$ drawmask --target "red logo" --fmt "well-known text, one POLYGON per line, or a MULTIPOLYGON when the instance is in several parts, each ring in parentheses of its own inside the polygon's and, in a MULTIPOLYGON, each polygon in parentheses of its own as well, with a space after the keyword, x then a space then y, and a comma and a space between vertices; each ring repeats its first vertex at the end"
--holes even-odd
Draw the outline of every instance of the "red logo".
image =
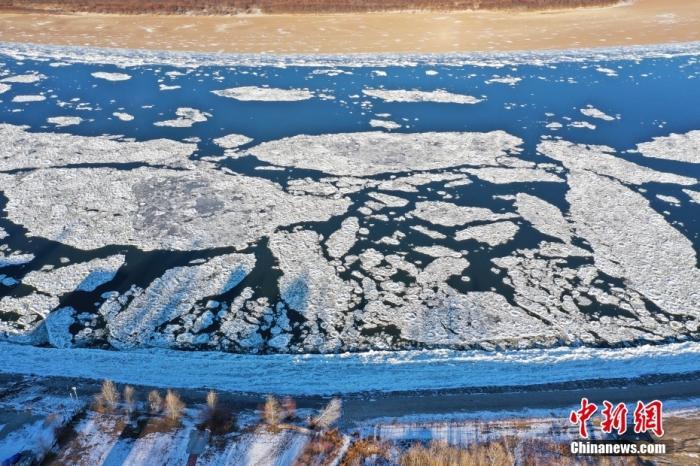
POLYGON ((593 403, 589 403, 587 398, 582 398, 581 403, 581 408, 576 411, 572 411, 570 414, 569 419, 572 424, 578 424, 581 437, 588 438, 588 434, 587 430, 586 423, 592 416, 597 410, 597 406, 593 403))
POLYGON ((627 431, 627 417, 628 409, 624 403, 620 403, 613 408, 613 404, 606 400, 603 402, 604 406, 602 413, 604 418, 601 424, 602 431, 606 433, 610 433, 614 430, 621 435, 627 431))
MULTIPOLYGON (((633 415, 634 433, 643 433, 652 432, 658 437, 662 437, 664 433, 662 420, 663 416, 663 403, 657 399, 646 404, 641 401, 637 402, 633 415)), ((615 432, 620 435, 624 434, 627 430, 628 415, 629 411, 624 403, 613 404, 605 399, 603 405, 601 427, 602 432, 607 433, 615 432)), ((571 412, 569 416, 570 423, 579 426, 579 433, 582 438, 588 438, 587 423, 598 410, 598 406, 594 403, 590 403, 587 398, 582 398, 580 409, 571 412)))
POLYGON ((664 431, 662 423, 663 412, 662 411, 662 402, 658 400, 655 400, 645 404, 640 401, 639 400, 634 412, 634 429, 635 433, 645 433, 649 431, 653 432, 657 437, 661 437, 664 435, 664 431))

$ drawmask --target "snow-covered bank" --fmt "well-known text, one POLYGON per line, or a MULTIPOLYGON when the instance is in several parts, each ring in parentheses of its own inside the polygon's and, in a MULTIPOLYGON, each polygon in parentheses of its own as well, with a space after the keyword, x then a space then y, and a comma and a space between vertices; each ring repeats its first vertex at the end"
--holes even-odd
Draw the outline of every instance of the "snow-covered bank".
POLYGON ((334 355, 246 355, 212 352, 182 352, 158 349, 127 351, 111 351, 83 348, 63 349, 41 348, 0 342, 0 372, 98 379, 108 378, 123 383, 184 388, 208 388, 238 392, 277 393, 296 395, 315 395, 372 391, 391 391, 453 389, 472 387, 495 387, 561 383, 570 381, 633 378, 648 375, 680 374, 700 371, 700 342, 687 342, 655 346, 651 345, 618 349, 562 348, 495 352, 434 350, 426 351, 374 352, 334 355))

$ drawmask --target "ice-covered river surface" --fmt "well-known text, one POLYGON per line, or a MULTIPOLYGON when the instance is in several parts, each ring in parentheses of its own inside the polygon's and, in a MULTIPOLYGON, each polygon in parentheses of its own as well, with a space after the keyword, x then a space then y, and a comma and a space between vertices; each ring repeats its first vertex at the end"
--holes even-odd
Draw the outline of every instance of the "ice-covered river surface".
MULTIPOLYGON (((130 350, 151 347, 253 355, 397 351, 411 361, 440 350, 439 363, 459 369, 461 359, 493 362, 524 349, 557 356, 575 346, 564 376, 549 372, 553 381, 574 377, 573 359, 584 365, 590 351, 589 376, 606 356, 595 347, 633 356, 645 369, 626 375, 699 371, 700 279, 700 45, 618 50, 500 56, 288 58, 205 56, 3 45, 0 51, 0 333, 9 344, 130 350), (683 342, 678 361, 662 347, 683 342), (664 357, 655 361, 655 344, 664 357)), ((372 357, 352 356, 352 368, 360 362, 380 366, 390 353, 372 353, 372 357)), ((441 387, 440 375, 430 372, 412 389, 441 387)), ((402 376, 367 389, 402 390, 402 376)), ((531 352, 506 358, 519 374, 531 352)), ((1 371, 30 371, 3 357, 1 371)), ((329 361, 326 355, 290 362, 329 361)))

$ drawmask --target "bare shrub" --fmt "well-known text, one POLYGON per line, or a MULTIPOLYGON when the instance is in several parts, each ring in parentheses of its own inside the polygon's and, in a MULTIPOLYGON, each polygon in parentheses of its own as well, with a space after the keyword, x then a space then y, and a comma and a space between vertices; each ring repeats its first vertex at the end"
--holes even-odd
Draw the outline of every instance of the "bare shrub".
POLYGON ((148 402, 151 413, 158 413, 162 411, 163 407, 163 400, 160 394, 157 390, 152 390, 148 396, 148 402))
POLYGON ((333 398, 311 421, 311 427, 317 429, 324 430, 329 428, 337 422, 342 415, 342 404, 341 400, 337 398, 333 398))
POLYGON ((126 413, 130 415, 134 411, 135 405, 135 390, 132 386, 126 385, 123 390, 123 398, 124 400, 126 413))
POLYGON ((178 421, 181 417, 185 408, 185 404, 177 393, 171 390, 167 390, 165 398, 164 408, 166 416, 169 420, 174 422, 178 421))
POLYGON ((281 420, 281 408, 279 403, 276 398, 272 396, 268 396, 262 410, 262 416, 263 420, 268 427, 273 430, 277 429, 281 420))

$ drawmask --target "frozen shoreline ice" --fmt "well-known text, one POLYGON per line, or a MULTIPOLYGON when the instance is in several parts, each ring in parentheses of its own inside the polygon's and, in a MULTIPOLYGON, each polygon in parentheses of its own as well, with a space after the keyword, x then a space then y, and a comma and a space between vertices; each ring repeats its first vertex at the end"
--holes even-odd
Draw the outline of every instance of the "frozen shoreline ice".
MULTIPOLYGON (((309 55, 295 54, 227 54, 161 51, 138 49, 126 49, 28 44, 0 42, 0 54, 9 56, 21 61, 25 59, 60 60, 66 63, 89 63, 128 66, 137 66, 147 64, 157 64, 191 68, 206 66, 276 66, 339 67, 376 67, 428 65, 455 66, 471 65, 494 68, 523 65, 545 66, 558 63, 577 62, 606 62, 612 60, 626 60, 633 61, 646 58, 670 58, 680 56, 695 56, 700 54, 700 42, 656 44, 652 45, 585 48, 570 50, 542 50, 536 51, 428 54, 402 54, 396 53, 328 55, 318 54, 309 55)), ((385 75, 386 71, 378 70, 385 75)))
POLYGON ((599 349, 582 347, 504 351, 500 352, 438 350, 352 353, 329 355, 241 355, 212 352, 183 352, 160 349, 117 351, 78 348, 66 349, 43 348, 0 342, 0 372, 113 380, 117 382, 177 388, 204 388, 240 392, 300 395, 323 395, 377 391, 399 391, 453 389, 475 387, 511 387, 614 378, 633 378, 649 375, 690 373, 700 370, 700 342, 690 342, 640 346, 635 348, 599 349))

